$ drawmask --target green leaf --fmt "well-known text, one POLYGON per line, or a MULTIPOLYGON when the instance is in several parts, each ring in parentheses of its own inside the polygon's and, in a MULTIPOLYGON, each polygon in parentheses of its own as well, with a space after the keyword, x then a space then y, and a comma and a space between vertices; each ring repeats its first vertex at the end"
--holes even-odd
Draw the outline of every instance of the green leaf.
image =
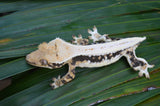
POLYGON ((0 105, 4 106, 13 105, 68 105, 108 105, 115 105, 119 103, 129 105, 145 105, 150 103, 150 105, 158 105, 159 96, 160 64, 160 36, 159 38, 160 30, 160 0, 126 0, 128 1, 121 0, 115 1, 117 0, 69 0, 65 1, 37 0, 32 1, 28 0, 23 1, 15 0, 15 2, 8 0, 6 1, 0 1, 0 43, 0 79, 12 78, 12 84, 6 88, 0 91, 0 105), (125 58, 120 59, 118 62, 108 66, 96 68, 76 68, 76 78, 71 82, 55 90, 51 90, 49 83, 52 83, 51 78, 59 75, 63 76, 67 72, 68 68, 67 66, 61 67, 63 68, 53 70, 41 68, 36 68, 27 64, 25 58, 27 54, 35 50, 40 43, 44 42, 48 42, 58 37, 59 37, 69 42, 72 40, 72 35, 82 34, 83 37, 88 37, 87 29, 92 28, 95 24, 101 34, 108 33, 110 37, 119 38, 147 36, 146 40, 140 44, 136 51, 137 56, 144 58, 151 64, 155 64, 155 68, 149 69, 151 75, 151 79, 139 78, 137 73, 130 68, 125 58), (155 88, 155 89, 148 91, 149 88, 155 88), (129 100, 133 99, 133 101, 129 100))
MULTIPOLYGON (((160 93, 160 89, 155 89, 157 90, 146 91, 148 92, 139 93, 126 96, 128 95, 125 95, 122 97, 116 99, 110 100, 107 101, 106 99, 106 102, 101 104, 100 106, 108 106, 106 105, 114 106, 118 105, 122 106, 120 105, 124 106, 125 104, 125 106, 129 105, 127 106, 131 105, 135 105, 143 101, 144 100, 145 100, 154 96, 160 93), (127 101, 130 100, 130 102, 127 101)), ((158 102, 154 103, 154 106, 157 104, 157 106, 159 102, 157 101, 158 102)), ((153 106, 153 104, 149 104, 152 105, 153 106)), ((148 103, 147 105, 149 105, 148 103)))
MULTIPOLYGON (((93 104, 93 103, 98 101, 99 100, 104 100, 117 97, 120 97, 124 95, 128 95, 141 92, 148 88, 150 86, 152 86, 158 88, 160 87, 159 81, 160 79, 157 77, 159 77, 159 73, 157 73, 151 77, 154 78, 150 80, 142 79, 137 79, 130 81, 127 83, 122 84, 111 88, 106 90, 104 90, 100 92, 93 96, 92 95, 87 97, 88 98, 85 98, 74 103, 76 104, 73 105, 83 105, 81 104, 86 105, 93 104)), ((54 101, 49 104, 52 104, 58 103, 61 101, 55 101, 54 103, 54 101)), ((157 92, 157 93, 153 95, 153 96, 157 94, 159 94, 159 92, 157 92)), ((139 103, 137 102, 139 101, 135 102, 135 103, 139 103)), ((148 99, 147 97, 146 99, 148 99)))
POLYGON ((145 101, 137 105, 141 106, 144 106, 148 105, 152 106, 159 105, 160 101, 159 102, 160 98, 160 95, 157 95, 153 97, 149 99, 148 99, 145 101))
POLYGON ((0 65, 0 70, 1 68, 0 73, 1 73, 0 76, 0 80, 1 80, 8 77, 21 73, 28 70, 32 69, 33 67, 27 64, 24 58, 21 58, 14 60, 10 62, 0 65))

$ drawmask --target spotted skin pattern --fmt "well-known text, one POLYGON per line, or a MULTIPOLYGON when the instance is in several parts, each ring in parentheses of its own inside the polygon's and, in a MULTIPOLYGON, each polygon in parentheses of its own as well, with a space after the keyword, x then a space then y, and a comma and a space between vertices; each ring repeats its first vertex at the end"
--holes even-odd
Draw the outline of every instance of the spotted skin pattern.
MULTIPOLYGON (((93 54, 93 53, 90 55, 86 54, 74 56, 70 59, 66 61, 58 63, 50 62, 46 59, 36 59, 39 61, 37 62, 33 59, 30 58, 33 57, 35 58, 36 57, 31 55, 33 54, 27 55, 26 59, 29 64, 41 67, 45 67, 53 69, 55 68, 59 68, 68 63, 69 67, 67 74, 62 77, 58 76, 58 78, 53 78, 52 81, 54 82, 49 85, 54 89, 55 89, 71 81, 75 78, 75 68, 78 67, 99 67, 108 65, 113 63, 119 60, 123 56, 127 58, 129 64, 133 69, 137 71, 139 70, 139 75, 140 77, 144 75, 145 75, 146 78, 150 78, 149 74, 147 70, 149 68, 151 68, 155 65, 149 65, 147 61, 146 60, 142 58, 138 58, 135 54, 135 50, 140 42, 139 42, 135 45, 129 46, 126 48, 122 48, 122 49, 111 52, 99 54, 93 54)), ((88 33, 92 35, 87 39, 82 38, 82 35, 77 36, 79 37, 73 36, 72 36, 74 40, 71 42, 77 45, 83 45, 84 47, 88 45, 96 44, 101 44, 108 43, 121 40, 122 39, 116 38, 110 38, 107 33, 103 35, 99 34, 97 29, 94 25, 93 31, 89 29, 88 32, 88 33), (91 40, 93 40, 94 41, 90 44, 89 42, 89 38, 91 40)), ((40 54, 45 48, 49 48, 45 43, 41 48, 41 46, 39 47, 40 51, 40 54), (43 46, 47 46, 48 47, 43 47, 43 46)), ((55 50, 59 49, 58 48, 55 42, 55 50)), ((55 53, 57 54, 54 56, 58 58, 59 54, 55 53)), ((48 55, 50 52, 49 50, 49 52, 48 55)), ((43 54, 44 56, 44 53, 43 54)))

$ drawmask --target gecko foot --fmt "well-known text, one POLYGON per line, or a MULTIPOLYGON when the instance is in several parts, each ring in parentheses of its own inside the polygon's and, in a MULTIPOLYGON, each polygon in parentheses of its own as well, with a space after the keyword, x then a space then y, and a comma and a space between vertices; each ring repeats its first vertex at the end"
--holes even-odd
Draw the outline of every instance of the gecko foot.
POLYGON ((128 62, 132 68, 136 71, 139 71, 139 75, 141 78, 144 74, 145 76, 145 77, 149 79, 150 77, 148 70, 148 68, 152 68, 155 66, 153 65, 148 64, 148 63, 145 59, 137 57, 135 53, 135 49, 139 46, 137 45, 135 45, 135 46, 127 50, 126 51, 123 55, 127 58, 128 62))
POLYGON ((84 39, 83 40, 82 35, 78 35, 78 37, 74 36, 72 36, 74 40, 74 41, 71 42, 74 43, 78 45, 88 45, 89 42, 88 39, 84 39))
POLYGON ((155 65, 149 65, 148 63, 145 69, 146 70, 140 70, 139 73, 138 73, 141 78, 144 74, 146 78, 150 79, 150 76, 148 70, 147 72, 147 68, 153 68, 154 66, 155 65))
POLYGON ((64 85, 61 80, 60 76, 57 77, 59 78, 53 78, 52 81, 55 81, 49 85, 54 89, 55 89, 59 87, 64 85))
POLYGON ((93 31, 89 29, 88 28, 88 33, 92 35, 88 37, 90 38, 89 39, 93 40, 93 42, 97 42, 101 41, 108 42, 112 41, 108 36, 108 34, 104 34, 104 35, 99 34, 97 29, 95 25, 93 28, 93 31))

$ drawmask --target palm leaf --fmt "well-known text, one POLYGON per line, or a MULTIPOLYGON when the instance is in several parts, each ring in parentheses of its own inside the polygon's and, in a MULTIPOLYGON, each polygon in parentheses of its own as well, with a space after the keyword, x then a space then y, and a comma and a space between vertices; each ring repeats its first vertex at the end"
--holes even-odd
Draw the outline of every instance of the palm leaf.
POLYGON ((0 91, 0 105, 6 106, 11 104, 15 105, 77 105, 142 105, 150 104, 151 105, 159 105, 160 79, 160 57, 159 53, 160 39, 159 35, 160 31, 160 1, 144 0, 126 0, 128 1, 120 0, 117 1, 113 0, 89 0, 71 1, 73 0, 65 1, 39 1, 35 0, 31 2, 30 0, 26 1, 11 1, 9 0, 4 2, 0 1, 0 34, 0 80, 3 81, 8 78, 12 79, 11 85, 0 91), (93 27, 93 24, 97 26, 101 34, 109 33, 111 37, 123 38, 137 36, 146 36, 147 40, 142 43, 136 51, 136 52, 139 57, 143 57, 151 64, 155 64, 155 67, 149 70, 151 75, 151 80, 137 77, 137 73, 130 68, 125 58, 120 59, 119 61, 106 67, 94 68, 89 69, 87 68, 76 68, 76 79, 60 88, 53 90, 52 91, 48 83, 51 83, 51 78, 59 75, 63 75, 67 72, 68 66, 65 66, 61 68, 52 70, 42 68, 38 68, 28 65, 25 60, 25 56, 32 51, 36 49, 38 44, 45 41, 46 42, 59 37, 69 42, 72 40, 72 35, 82 34, 84 37, 88 37, 87 29, 93 27))

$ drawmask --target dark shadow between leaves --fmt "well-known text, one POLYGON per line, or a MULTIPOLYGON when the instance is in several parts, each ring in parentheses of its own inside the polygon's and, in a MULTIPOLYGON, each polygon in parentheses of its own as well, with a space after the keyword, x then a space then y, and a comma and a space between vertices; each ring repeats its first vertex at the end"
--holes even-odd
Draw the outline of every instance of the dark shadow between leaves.
POLYGON ((11 14, 15 12, 17 12, 17 10, 13 10, 15 11, 11 11, 0 13, 0 17, 1 17, 11 14))

